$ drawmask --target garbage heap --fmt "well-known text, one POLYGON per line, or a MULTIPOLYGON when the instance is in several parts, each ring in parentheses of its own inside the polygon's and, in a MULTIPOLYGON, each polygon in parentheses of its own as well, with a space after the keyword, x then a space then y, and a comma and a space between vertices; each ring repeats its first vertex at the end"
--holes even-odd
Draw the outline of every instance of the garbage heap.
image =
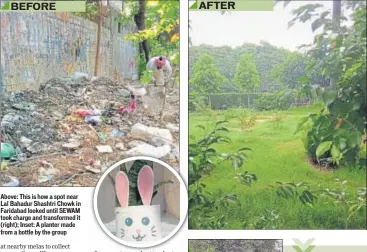
POLYGON ((159 158, 178 170, 179 161, 178 141, 179 133, 179 99, 178 92, 174 95, 168 95, 165 110, 166 116, 160 121, 159 112, 162 97, 158 91, 151 91, 149 96, 139 97, 132 99, 130 90, 136 83, 126 81, 118 83, 104 77, 90 79, 85 77, 78 78, 53 78, 42 85, 38 91, 30 91, 8 94, 0 101, 2 110, 1 119, 1 155, 0 186, 94 186, 103 172, 111 165, 125 158, 135 156, 147 156, 159 158))

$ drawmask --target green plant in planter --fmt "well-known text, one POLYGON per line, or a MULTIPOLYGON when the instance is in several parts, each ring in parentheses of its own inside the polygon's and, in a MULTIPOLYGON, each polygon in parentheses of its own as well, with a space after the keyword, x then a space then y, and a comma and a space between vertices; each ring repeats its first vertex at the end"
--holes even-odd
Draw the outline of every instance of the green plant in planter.
MULTIPOLYGON (((125 164, 120 165, 120 171, 121 171, 125 172, 128 177, 129 181, 129 206, 136 206, 143 205, 142 202, 138 189, 137 183, 138 175, 140 171, 143 166, 147 165, 153 168, 153 161, 145 160, 135 160, 132 166, 128 172, 125 164)), ((169 180, 165 181, 163 181, 155 185, 154 186, 153 192, 152 199, 155 197, 158 192, 158 190, 162 185, 173 183, 173 181, 169 180)), ((114 178, 110 176, 111 182, 112 180, 113 185, 115 185, 115 178, 114 178)), ((116 198, 116 207, 120 207, 117 197, 116 198)))

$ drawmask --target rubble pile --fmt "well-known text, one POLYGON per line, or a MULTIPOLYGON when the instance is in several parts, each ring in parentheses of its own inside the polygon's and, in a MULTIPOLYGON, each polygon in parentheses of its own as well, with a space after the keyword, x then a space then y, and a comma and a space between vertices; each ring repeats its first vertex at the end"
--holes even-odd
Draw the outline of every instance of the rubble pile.
POLYGON ((101 173, 114 163, 124 158, 139 155, 156 157, 165 161, 174 167, 178 168, 178 146, 179 96, 177 90, 168 95, 165 110, 165 117, 161 121, 159 114, 162 102, 162 97, 158 88, 136 101, 136 110, 123 114, 118 112, 124 107, 128 107, 132 99, 129 87, 136 85, 136 83, 117 83, 108 78, 101 77, 89 79, 84 77, 78 78, 53 78, 42 85, 39 91, 31 91, 8 94, 0 101, 2 110, 1 119, 1 154, 2 160, 0 174, 0 186, 94 186, 97 182, 101 173))

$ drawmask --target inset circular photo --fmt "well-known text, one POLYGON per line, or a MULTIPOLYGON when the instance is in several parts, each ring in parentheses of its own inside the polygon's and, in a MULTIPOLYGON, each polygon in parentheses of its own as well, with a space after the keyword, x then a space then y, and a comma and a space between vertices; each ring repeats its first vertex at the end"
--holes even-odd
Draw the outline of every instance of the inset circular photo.
POLYGON ((94 195, 94 210, 98 221, 103 230, 112 238, 118 242, 124 245, 137 248, 143 248, 155 246, 164 242, 173 236, 179 229, 185 220, 188 206, 188 199, 186 186, 177 171, 162 161, 154 158, 146 157, 135 157, 122 160, 111 167, 104 173, 97 185, 94 195))

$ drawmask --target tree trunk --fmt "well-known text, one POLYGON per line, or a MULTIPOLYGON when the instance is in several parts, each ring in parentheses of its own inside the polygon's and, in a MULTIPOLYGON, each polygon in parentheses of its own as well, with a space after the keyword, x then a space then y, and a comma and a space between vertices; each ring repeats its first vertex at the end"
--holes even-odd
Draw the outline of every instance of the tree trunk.
MULTIPOLYGON (((139 31, 145 30, 145 1, 143 0, 139 0, 139 8, 138 13, 135 17, 135 22, 139 31)), ((141 43, 141 46, 144 52, 146 63, 148 63, 150 57, 149 56, 150 52, 148 42, 147 40, 143 40, 141 43)))
POLYGON ((100 50, 100 46, 101 32, 102 14, 102 4, 101 2, 97 2, 98 15, 97 20, 98 18, 97 36, 96 55, 95 63, 94 76, 98 76, 99 72, 99 68, 100 50))
MULTIPOLYGON (((340 31, 340 27, 341 9, 341 1, 339 0, 333 0, 333 14, 332 18, 333 28, 333 33, 339 33, 340 31)), ((330 86, 334 88, 336 88, 336 86, 337 78, 334 76, 330 78, 330 86)))

